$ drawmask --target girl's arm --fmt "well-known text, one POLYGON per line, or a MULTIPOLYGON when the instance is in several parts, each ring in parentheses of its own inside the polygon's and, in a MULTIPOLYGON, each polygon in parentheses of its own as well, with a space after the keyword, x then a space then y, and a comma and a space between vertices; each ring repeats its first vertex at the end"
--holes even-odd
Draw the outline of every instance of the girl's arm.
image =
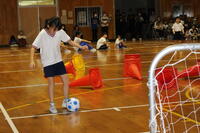
POLYGON ((77 47, 81 49, 87 50, 89 48, 86 46, 82 46, 78 44, 71 40, 67 42, 69 43, 69 44, 73 46, 77 47))
POLYGON ((63 44, 65 43, 61 42, 60 46, 65 49, 69 48, 63 44))
POLYGON ((30 66, 31 68, 35 68, 34 56, 35 52, 35 48, 33 46, 30 51, 30 66))
POLYGON ((111 43, 107 41, 103 43, 109 46, 110 44, 111 43))
POLYGON ((82 41, 87 43, 91 43, 92 42, 87 40, 81 39, 82 41))

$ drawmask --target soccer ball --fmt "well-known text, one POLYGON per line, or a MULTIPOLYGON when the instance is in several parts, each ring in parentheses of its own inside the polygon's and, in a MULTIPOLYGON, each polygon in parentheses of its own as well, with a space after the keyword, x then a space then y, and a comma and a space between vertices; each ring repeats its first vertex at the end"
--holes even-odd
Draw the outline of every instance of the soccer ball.
POLYGON ((78 111, 80 107, 80 103, 78 99, 76 98, 69 98, 67 101, 67 109, 72 112, 77 112, 78 111))

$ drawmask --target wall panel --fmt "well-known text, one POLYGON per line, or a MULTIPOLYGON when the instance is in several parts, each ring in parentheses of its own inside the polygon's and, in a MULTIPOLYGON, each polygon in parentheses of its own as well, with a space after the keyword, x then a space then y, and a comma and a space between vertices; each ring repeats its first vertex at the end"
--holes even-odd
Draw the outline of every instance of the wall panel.
POLYGON ((156 10, 158 15, 162 16, 163 17, 169 16, 168 17, 172 16, 173 9, 173 5, 182 5, 183 7, 183 12, 187 12, 188 16, 191 16, 200 17, 200 11, 199 4, 199 0, 156 0, 157 6, 155 6, 159 9, 156 10))
POLYGON ((1 20, 0 25, 0 45, 3 44, 7 44, 11 35, 17 35, 18 31, 18 23, 17 6, 17 0, 0 0, 0 16, 1 20))

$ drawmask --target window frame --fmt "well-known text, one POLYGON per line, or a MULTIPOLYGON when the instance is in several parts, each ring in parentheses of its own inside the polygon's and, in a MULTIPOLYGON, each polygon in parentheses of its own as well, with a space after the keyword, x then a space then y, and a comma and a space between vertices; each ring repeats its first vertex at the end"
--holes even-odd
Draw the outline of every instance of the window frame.
POLYGON ((102 6, 96 5, 98 6, 75 6, 74 9, 74 24, 79 26, 80 27, 90 27, 91 26, 90 23, 91 25, 90 20, 92 18, 89 18, 89 8, 99 8, 100 9, 99 18, 100 19, 102 15, 103 11, 102 13, 103 9, 102 6), (88 24, 84 25, 79 25, 77 22, 76 9, 78 9, 79 8, 86 8, 87 9, 87 13, 86 16, 87 16, 86 20, 87 22, 86 23, 88 24))
MULTIPOLYGON (((20 5, 20 1, 22 0, 17 0, 18 7, 22 8, 25 7, 48 7, 46 6, 51 7, 55 7, 57 4, 57 0, 51 0, 54 1, 54 4, 49 4, 45 5, 41 4, 37 4, 33 5, 35 4, 31 5, 20 5)), ((34 0, 36 1, 38 0, 34 0)))

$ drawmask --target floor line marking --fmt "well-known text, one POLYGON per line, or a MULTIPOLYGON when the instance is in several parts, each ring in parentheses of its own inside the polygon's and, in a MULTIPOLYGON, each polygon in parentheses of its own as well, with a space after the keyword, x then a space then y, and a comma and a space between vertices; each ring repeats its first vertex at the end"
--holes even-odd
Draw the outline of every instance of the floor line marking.
POLYGON ((197 100, 191 97, 190 94, 193 89, 191 88, 190 88, 185 92, 185 96, 189 99, 194 102, 198 102, 200 100, 197 100))
MULTIPOLYGON (((141 104, 143 105, 138 105, 126 106, 116 107, 104 108, 94 109, 86 110, 78 111, 84 113, 91 112, 104 111, 111 110, 120 111, 122 109, 138 108, 143 107, 149 107, 149 104, 141 104)), ((34 115, 26 116, 13 117, 10 119, 20 119, 31 118, 38 117, 49 116, 61 114, 66 114, 66 111, 65 113, 49 114, 34 115)), ((194 122, 194 120, 193 120, 189 118, 188 117, 187 121, 194 122)), ((180 116, 180 115, 181 114, 177 115, 179 113, 173 112, 171 112, 175 115, 180 116)), ((169 111, 169 110, 165 108, 162 110, 168 111, 169 111)), ((28 105, 29 106, 33 104, 28 104, 24 106, 27 106, 28 105)), ((171 102, 174 103, 179 103, 177 102, 171 102)), ((167 104, 169 103, 164 103, 164 105, 167 104)), ((44 100, 47 101, 49 100, 44 100)))
POLYGON ((30 62, 30 60, 21 60, 19 61, 4 61, 0 62, 0 64, 9 64, 13 63, 26 62, 30 62))
POLYGON ((35 69, 31 70, 21 70, 9 71, 1 71, 0 73, 11 73, 24 72, 32 72, 37 70, 35 69))
MULTIPOLYGON (((4 87, 0 87, 0 89, 10 89, 21 88, 25 88, 36 87, 47 86, 49 84, 34 84, 36 85, 31 85, 17 86, 10 86, 4 87)), ((56 85, 59 85, 63 83, 61 83, 56 83, 56 85)))
MULTIPOLYGON (((12 86, 0 87, 0 91, 2 89, 10 89, 23 88, 39 87, 44 86, 48 86, 48 84, 34 84, 36 85, 31 85, 17 86, 12 86)), ((119 78, 113 78, 103 79, 103 81, 119 80, 128 79, 133 79, 129 77, 121 77, 119 78)), ((64 83, 55 83, 55 85, 61 85, 64 83)))
MULTIPOLYGON (((116 89, 124 87, 133 86, 141 85, 141 83, 137 84, 132 84, 124 86, 117 86, 109 88, 104 88, 96 90, 93 90, 89 91, 76 94, 74 94, 70 95, 70 97, 74 96, 78 96, 91 93, 105 91, 109 90, 116 89)), ((48 99, 44 99, 46 100, 36 101, 35 102, 22 105, 21 105, 7 109, 7 111, 9 111, 17 109, 22 108, 35 104, 47 102, 50 100, 48 99)), ((54 100, 58 100, 64 98, 64 96, 62 96, 54 98, 54 100)))
POLYGON ((184 119, 190 122, 194 123, 198 125, 200 125, 200 122, 197 121, 187 117, 175 112, 169 110, 165 108, 162 109, 165 111, 171 113, 174 115, 184 119))
MULTIPOLYGON (((86 110, 82 110, 78 112, 80 113, 84 113, 95 112, 106 111, 113 110, 118 111, 122 111, 119 109, 127 109, 134 108, 147 107, 150 105, 148 104, 142 104, 144 105, 139 105, 125 106, 117 107, 103 108, 94 109, 86 110)), ((14 117, 10 118, 13 120, 16 119, 20 119, 31 118, 38 117, 49 116, 62 114, 66 114, 66 112, 62 113, 50 114, 48 114, 35 115, 25 116, 14 117)))
POLYGON ((12 54, 14 55, 10 54, 12 55, 4 55, 0 56, 0 58, 3 57, 8 57, 21 56, 26 56, 30 54, 17 54, 19 55, 12 54))
POLYGON ((3 114, 9 125, 14 133, 19 133, 19 132, 13 122, 8 114, 3 106, 1 102, 0 103, 0 108, 3 114))

